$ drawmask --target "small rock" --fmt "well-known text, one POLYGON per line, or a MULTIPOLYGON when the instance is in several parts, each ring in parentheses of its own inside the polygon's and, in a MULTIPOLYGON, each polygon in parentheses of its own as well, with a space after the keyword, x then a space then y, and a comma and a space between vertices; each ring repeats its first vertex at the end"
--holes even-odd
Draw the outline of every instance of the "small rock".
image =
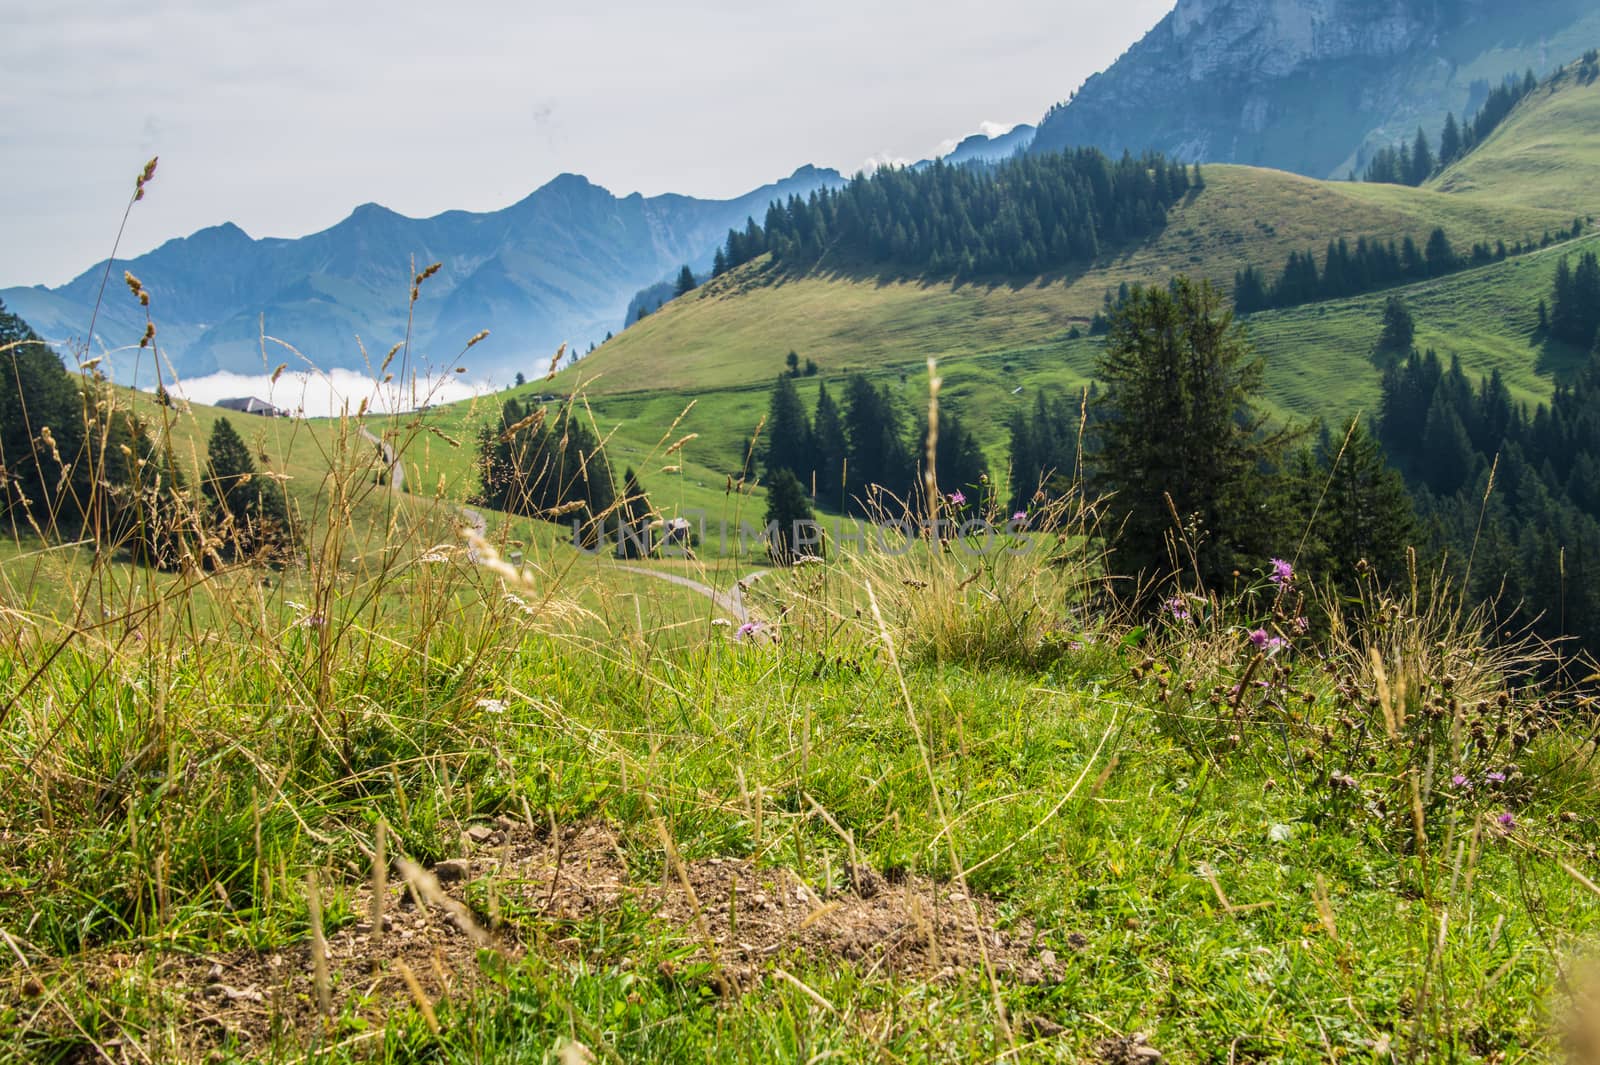
POLYGON ((441 861, 434 866, 432 872, 441 884, 458 882, 467 879, 470 874, 470 864, 467 860, 458 858, 441 861))
POLYGON ((211 997, 223 998, 230 1002, 247 1002, 255 1004, 259 1004, 265 1001, 264 995, 258 990, 254 988, 237 989, 225 984, 216 983, 206 988, 205 994, 211 997))
POLYGON ((476 844, 484 844, 495 838, 496 832, 486 825, 476 824, 468 827, 466 833, 469 839, 476 844))
POLYGON ((207 985, 220 984, 222 980, 223 968, 220 963, 213 963, 206 975, 205 981, 207 985))
POLYGON ((1041 952, 1039 956, 1040 964, 1046 967, 1052 967, 1056 965, 1057 961, 1057 957, 1053 950, 1046 949, 1041 952))

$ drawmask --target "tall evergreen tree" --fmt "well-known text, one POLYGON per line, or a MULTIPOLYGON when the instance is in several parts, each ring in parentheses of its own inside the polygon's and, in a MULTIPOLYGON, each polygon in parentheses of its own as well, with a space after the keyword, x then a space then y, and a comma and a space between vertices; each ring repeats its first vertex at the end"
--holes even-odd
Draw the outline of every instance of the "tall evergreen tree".
POLYGON ((812 435, 814 466, 818 498, 843 509, 846 503, 842 493, 846 471, 847 442, 842 416, 825 385, 821 383, 813 422, 812 435))
POLYGON ((1207 586, 1223 588, 1234 570, 1257 566, 1275 546, 1278 520, 1270 511, 1277 487, 1274 479, 1292 434, 1271 427, 1256 403, 1265 367, 1210 285, 1178 277, 1168 289, 1135 290, 1115 316, 1097 375, 1106 388, 1099 402, 1101 420, 1094 435, 1093 468, 1102 487, 1112 492, 1112 528, 1120 530, 1114 563, 1123 574, 1155 576, 1167 571, 1174 512, 1189 527, 1193 566, 1207 586))
POLYGON ((1410 155, 1411 168, 1408 177, 1408 183, 1414 186, 1420 186, 1430 177, 1434 169, 1434 159, 1428 139, 1424 130, 1419 125, 1410 155))
POLYGON ((1378 443, 1357 418, 1347 424, 1345 435, 1336 440, 1328 439, 1319 447, 1315 470, 1321 503, 1310 526, 1320 551, 1309 568, 1342 584, 1348 581, 1364 561, 1382 581, 1398 581, 1407 574, 1408 548, 1425 548, 1412 500, 1399 473, 1388 464, 1378 443))
POLYGON ((1392 296, 1386 301, 1381 332, 1376 348, 1377 352, 1385 356, 1402 357, 1410 353, 1414 347, 1415 323, 1412 314, 1403 300, 1397 296, 1392 296))
POLYGON ((763 461, 768 483, 781 471, 788 471, 803 483, 808 483, 814 468, 812 430, 805 408, 789 375, 785 374, 778 377, 769 402, 769 410, 763 435, 765 440, 763 461))
POLYGON ((219 418, 209 437, 206 465, 200 488, 209 508, 212 529, 220 539, 218 554, 225 560, 259 558, 281 562, 292 552, 296 534, 284 493, 278 481, 260 474, 246 444, 226 418, 219 418))
POLYGON ((674 288, 675 297, 681 297, 686 295, 697 287, 698 283, 693 273, 688 265, 684 265, 679 274, 674 288))
POLYGON ((768 486, 768 503, 764 519, 769 526, 777 526, 768 543, 769 554, 774 564, 788 566, 808 555, 821 557, 824 552, 823 545, 817 541, 820 533, 807 493, 797 478, 787 470, 779 470, 768 486))
POLYGON ((1459 158, 1462 153, 1462 138, 1459 125, 1454 114, 1449 112, 1441 134, 1439 156, 1439 164, 1441 168, 1449 166, 1459 158))

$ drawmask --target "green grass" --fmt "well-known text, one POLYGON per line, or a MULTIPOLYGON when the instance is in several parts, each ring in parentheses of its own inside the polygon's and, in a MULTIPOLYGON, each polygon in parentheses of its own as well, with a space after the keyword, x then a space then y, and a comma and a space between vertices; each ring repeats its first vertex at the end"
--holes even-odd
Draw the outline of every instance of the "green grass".
MULTIPOLYGON (((71 1060, 117 1046, 161 1060, 543 1060, 574 1039, 611 1060, 752 1062, 833 1057, 896 1061, 1084 1061, 1109 1038, 1141 1033, 1171 1061, 1383 1059, 1383 1052, 1467 1061, 1555 1060, 1562 998, 1551 991, 1570 950, 1600 931, 1600 902, 1560 866, 1591 869, 1600 793, 1580 749, 1555 726, 1521 756, 1504 795, 1486 783, 1429 808, 1429 842, 1419 855, 1403 806, 1381 815, 1397 772, 1380 740, 1356 804, 1326 783, 1346 744, 1320 745, 1320 730, 1346 713, 1381 731, 1378 711, 1342 699, 1315 652, 1326 651, 1364 692, 1364 656, 1330 643, 1298 657, 1278 683, 1305 709, 1279 717, 1267 701, 1220 722, 1205 692, 1174 702, 1158 678, 1238 677, 1248 661, 1249 601, 1204 629, 1136 632, 1101 614, 1056 638, 1051 613, 1069 608, 1041 559, 1003 577, 960 553, 917 553, 895 564, 856 558, 775 578, 761 599, 769 619, 788 606, 779 642, 734 640, 694 601, 551 584, 537 617, 505 604, 501 582, 466 568, 434 588, 412 587, 409 614, 379 623, 342 611, 323 629, 263 618, 245 582, 211 594, 238 597, 200 634, 177 599, 123 644, 68 634, 3 616, 0 924, 14 948, 2 979, 0 1046, 19 1060, 71 1060), (425 954, 411 956, 440 1029, 436 1036, 384 953, 356 985, 334 985, 337 1019, 307 1024, 307 874, 321 878, 330 935, 356 927, 378 819, 389 824, 388 852, 432 862, 473 851, 461 832, 500 815, 543 826, 608 826, 638 901, 572 915, 542 905, 556 885, 483 874, 461 891, 487 923, 492 895, 516 955, 450 951, 451 994, 443 995, 425 954), (758 879, 790 870, 818 896, 817 923, 854 904, 841 876, 853 857, 879 871, 933 878, 936 900, 964 912, 960 887, 979 894, 1000 931, 1027 928, 1027 950, 1056 956, 1057 976, 1038 983, 988 977, 977 963, 899 971, 793 942, 755 962, 737 992, 720 994, 693 920, 651 904, 676 882, 663 833, 683 862, 752 861, 758 879), (1008 665, 1005 630, 960 654, 917 653, 918 643, 985 603, 990 579, 1042 589, 1034 657, 1008 665), (213 957, 232 974, 258 952, 277 953, 293 994, 235 1007, 197 993, 213 957), (884 606, 884 630, 840 604, 862 603, 867 580, 884 606), (597 593, 586 621, 553 609, 597 593)), ((1419 618, 1413 650, 1385 648, 1397 685, 1410 669, 1451 670, 1464 700, 1500 682, 1459 632, 1438 661, 1419 618)), ((894 935, 916 937, 914 909, 894 935)))
POLYGON ((1600 125, 1595 120, 1600 111, 1600 80, 1583 86, 1575 77, 1576 66, 1569 66, 1559 82, 1542 87, 1523 101, 1480 147, 1431 182, 1429 187, 1476 202, 1493 202, 1520 207, 1555 208, 1574 216, 1587 217, 1600 212, 1600 125))
MULTIPOLYGON (((1244 323, 1267 368, 1263 402, 1276 417, 1303 422, 1325 419, 1331 424, 1358 411, 1376 414, 1383 370, 1373 357, 1385 301, 1393 294, 1405 300, 1417 318, 1417 345, 1459 358, 1470 375, 1500 372, 1514 397, 1531 405, 1547 400, 1555 383, 1582 364, 1584 353, 1537 336, 1537 305, 1548 296, 1558 259, 1600 248, 1600 235, 1438 279, 1342 300, 1252 315, 1244 323)), ((615 466, 645 453, 693 400, 673 435, 699 434, 684 450, 708 490, 741 469, 747 444, 767 410, 771 381, 783 367, 779 344, 746 378, 702 366, 710 380, 685 392, 654 385, 656 374, 625 389, 601 376, 589 380, 587 402, 602 432, 616 431, 615 466)), ((940 400, 960 410, 984 446, 996 477, 1005 469, 1008 419, 1015 410, 1030 410, 1039 390, 1076 393, 1092 379, 1101 344, 1091 337, 1069 340, 1057 332, 1035 341, 956 351, 934 346, 943 387, 940 400)), ((780 303, 809 329, 860 330, 868 334, 879 328, 876 316, 905 294, 883 296, 865 284, 836 281, 798 281, 745 296, 775 312, 780 303)), ((927 396, 926 353, 907 343, 881 358, 849 363, 901 396, 908 410, 921 409, 927 396)), ((835 367, 795 383, 807 406, 814 407, 818 383, 826 383, 838 400, 844 380, 835 367)), ((927 294, 906 303, 907 315, 933 315, 947 304, 927 294)), ((717 497, 684 493, 688 504, 720 514, 717 497)), ((914 343, 934 345, 943 332, 932 322, 914 343)), ((429 416, 459 420, 466 407, 445 408, 429 416)), ((656 494, 650 466, 640 464, 646 487, 656 494)), ((747 509, 758 518, 764 503, 747 509)))
POLYGON ((758 266, 716 280, 625 331, 553 382, 564 390, 582 386, 591 397, 642 391, 678 392, 691 397, 700 391, 769 380, 790 349, 834 372, 920 363, 932 354, 942 361, 1054 344, 1098 310, 1105 293, 1123 283, 1162 283, 1175 273, 1187 273, 1230 286, 1235 271, 1249 264, 1276 271, 1291 251, 1322 250, 1329 239, 1412 235, 1422 242, 1435 226, 1443 226, 1459 248, 1481 241, 1532 239, 1572 221, 1563 213, 1488 203, 1414 189, 1321 182, 1275 171, 1216 166, 1206 169, 1206 189, 1175 209, 1163 234, 1083 275, 998 285, 864 279, 823 274, 768 283, 758 266))

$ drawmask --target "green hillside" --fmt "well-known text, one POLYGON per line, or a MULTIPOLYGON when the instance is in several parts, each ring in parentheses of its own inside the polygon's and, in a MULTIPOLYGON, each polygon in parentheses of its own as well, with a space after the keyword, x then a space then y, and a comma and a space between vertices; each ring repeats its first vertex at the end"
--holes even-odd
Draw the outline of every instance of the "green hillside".
POLYGON ((1570 67, 1522 101, 1516 109, 1480 147, 1437 177, 1428 187, 1478 202, 1494 202, 1529 208, 1558 209, 1568 214, 1587 215, 1600 211, 1600 78, 1590 76, 1582 64, 1570 67))
MULTIPOLYGON (((1097 338, 1066 339, 1063 323, 1036 316, 1033 335, 1014 318, 995 321, 987 339, 977 318, 986 304, 961 291, 945 289, 936 297, 911 285, 876 286, 839 279, 806 279, 748 293, 768 315, 738 319, 739 300, 713 297, 662 313, 690 322, 703 315, 753 330, 767 325, 772 334, 755 356, 738 358, 734 343, 706 347, 726 362, 688 356, 662 372, 614 378, 592 373, 599 360, 588 360, 561 379, 581 388, 615 467, 635 466, 657 505, 671 512, 703 511, 715 515, 728 510, 727 477, 738 476, 790 344, 824 366, 817 376, 795 382, 809 408, 824 383, 839 397, 844 369, 858 370, 896 390, 911 410, 927 401, 926 345, 937 354, 943 401, 959 409, 978 434, 997 473, 1005 467, 1008 418, 1015 409, 1030 409, 1039 390, 1077 391, 1089 382, 1101 345, 1097 338), (671 443, 693 433, 693 438, 671 457, 661 454, 671 443), (790 324, 787 332, 771 327, 773 317, 790 324)), ((1546 399, 1559 376, 1579 364, 1585 353, 1536 337, 1538 302, 1548 296, 1558 259, 1600 247, 1598 235, 1473 270, 1364 296, 1249 316, 1244 322, 1267 365, 1265 402, 1282 419, 1334 421, 1357 410, 1374 410, 1380 392, 1381 369, 1371 356, 1388 296, 1400 295, 1416 314, 1418 345, 1459 358, 1473 376, 1499 370, 1515 398, 1530 404, 1546 399)), ((407 452, 408 477, 431 488, 442 478, 460 494, 472 480, 471 447, 453 448, 429 433, 407 452)), ((465 443, 498 411, 493 399, 482 399, 430 411, 426 423, 465 443)), ((1033 291, 1000 290, 986 296, 1020 308, 1033 291)), ((507 392, 525 400, 553 387, 542 383, 507 392)), ((759 513, 760 501, 744 504, 746 514, 759 513)))
POLYGON ((1127 283, 1159 283, 1179 271, 1225 283, 1247 264, 1276 270, 1291 251, 1323 248, 1329 239, 1369 236, 1425 238, 1441 226, 1459 249, 1483 241, 1533 239, 1572 220, 1568 212, 1513 206, 1404 187, 1321 182, 1281 172, 1241 167, 1206 168, 1206 187, 1175 208, 1162 234, 1079 275, 1005 284, 956 283, 814 274, 798 278, 765 274, 758 263, 716 280, 635 325, 556 380, 557 388, 584 387, 592 395, 650 391, 684 391, 764 381, 791 348, 831 371, 863 369, 1012 351, 1060 342, 1074 325, 1085 326, 1108 290, 1127 283))

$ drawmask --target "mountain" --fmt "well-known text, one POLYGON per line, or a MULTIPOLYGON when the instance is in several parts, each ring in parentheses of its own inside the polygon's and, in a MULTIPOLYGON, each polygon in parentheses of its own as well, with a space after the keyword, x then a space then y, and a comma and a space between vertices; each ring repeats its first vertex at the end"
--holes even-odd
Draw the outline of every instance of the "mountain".
POLYGON ((1184 159, 1274 167, 1317 177, 1342 177, 1361 167, 1372 150, 1425 128, 1435 141, 1447 112, 1470 113, 1504 76, 1531 68, 1542 77, 1600 41, 1600 9, 1590 0, 1532 0, 1512 6, 1493 0, 1179 0, 1175 9, 1111 66, 1046 115, 1032 144, 1035 151, 1095 145, 1111 153, 1157 149, 1184 159))
MULTIPOLYGON (((443 268, 424 285, 411 325, 415 365, 450 366, 478 330, 490 329, 491 339, 473 349, 472 373, 543 370, 559 343, 585 344, 618 327, 633 293, 688 262, 706 261, 731 227, 762 216, 769 202, 843 181, 838 172, 806 166, 785 179, 731 200, 706 200, 678 195, 618 197, 578 175, 563 174, 508 208, 486 213, 451 211, 425 220, 405 217, 376 204, 365 204, 329 229, 299 239, 253 238, 232 223, 208 228, 116 265, 96 322, 94 351, 112 350, 109 361, 118 380, 133 380, 144 316, 119 281, 123 268, 138 276, 148 291, 163 353, 182 378, 224 371, 255 373, 280 362, 303 366, 292 352, 260 336, 280 337, 319 369, 374 366, 407 332, 407 302, 413 271, 438 261, 443 268)), ((63 351, 81 347, 106 267, 103 261, 60 288, 6 288, 0 298, 63 351)), ((148 358, 139 379, 149 382, 148 358)))
MULTIPOLYGON (((979 133, 966 137, 949 152, 938 158, 947 164, 956 165, 977 162, 997 162, 1029 147, 1036 135, 1036 127, 1028 124, 1019 124, 1003 134, 992 135, 979 133)), ((931 165, 932 160, 925 160, 914 165, 921 167, 931 165)))

